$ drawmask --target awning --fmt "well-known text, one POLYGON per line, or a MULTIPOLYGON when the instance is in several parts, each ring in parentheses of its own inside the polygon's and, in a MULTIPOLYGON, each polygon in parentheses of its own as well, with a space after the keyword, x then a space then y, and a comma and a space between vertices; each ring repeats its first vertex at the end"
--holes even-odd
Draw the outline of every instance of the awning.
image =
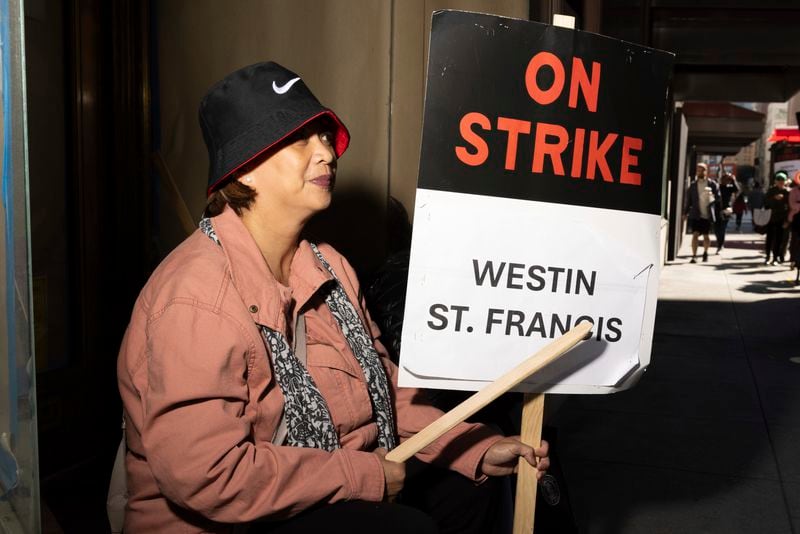
POLYGON ((764 114, 727 102, 683 102, 682 111, 688 127, 688 145, 693 145, 698 153, 725 155, 733 155, 763 136, 765 118, 764 114))
POLYGON ((782 141, 790 143, 800 143, 800 129, 796 128, 776 128, 768 139, 768 142, 773 143, 781 142, 782 141))

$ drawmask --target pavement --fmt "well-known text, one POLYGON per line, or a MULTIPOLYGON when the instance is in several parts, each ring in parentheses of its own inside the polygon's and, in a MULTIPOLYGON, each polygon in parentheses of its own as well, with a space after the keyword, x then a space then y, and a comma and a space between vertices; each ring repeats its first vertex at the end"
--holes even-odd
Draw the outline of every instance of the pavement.
POLYGON ((642 534, 709 533, 800 534, 800 287, 794 284, 796 272, 785 266, 763 265, 763 236, 753 233, 748 221, 739 233, 729 228, 726 246, 718 256, 713 237, 708 263, 689 264, 691 236, 685 236, 678 258, 662 268, 651 364, 638 385, 627 391, 609 395, 568 396, 551 419, 558 430, 558 452, 575 521, 581 534, 642 534))

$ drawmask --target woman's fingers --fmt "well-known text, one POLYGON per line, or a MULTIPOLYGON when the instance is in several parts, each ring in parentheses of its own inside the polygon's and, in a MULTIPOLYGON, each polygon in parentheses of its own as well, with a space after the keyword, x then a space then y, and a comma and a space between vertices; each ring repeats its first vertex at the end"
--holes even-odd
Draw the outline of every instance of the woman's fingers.
POLYGON ((521 442, 518 436, 513 436, 502 439, 490 447, 483 459, 482 468, 483 473, 492 476, 500 476, 517 471, 519 457, 523 458, 539 472, 544 473, 549 467, 550 463, 548 458, 549 446, 546 441, 542 441, 539 447, 534 448, 521 442))

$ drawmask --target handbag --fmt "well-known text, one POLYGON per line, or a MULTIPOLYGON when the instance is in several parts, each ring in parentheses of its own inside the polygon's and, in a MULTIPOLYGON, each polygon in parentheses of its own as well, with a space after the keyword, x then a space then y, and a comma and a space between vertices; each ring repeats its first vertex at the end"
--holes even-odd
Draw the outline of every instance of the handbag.
POLYGON ((763 208, 753 209, 753 222, 754 226, 765 226, 769 223, 771 216, 771 209, 763 208))

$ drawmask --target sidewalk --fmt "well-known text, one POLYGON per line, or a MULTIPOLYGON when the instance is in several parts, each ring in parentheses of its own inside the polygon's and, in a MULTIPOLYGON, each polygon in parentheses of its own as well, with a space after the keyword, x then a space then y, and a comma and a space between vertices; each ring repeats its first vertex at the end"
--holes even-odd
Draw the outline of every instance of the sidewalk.
POLYGON ((558 447, 575 518, 581 534, 692 534, 707 533, 800 534, 800 364, 789 359, 800 357, 800 286, 794 286, 795 270, 763 264, 763 235, 729 231, 727 247, 716 256, 713 235, 708 263, 689 264, 691 236, 686 236, 678 259, 662 269, 652 360, 642 380, 631 390, 607 396, 571 396, 553 418, 558 429, 558 447))

